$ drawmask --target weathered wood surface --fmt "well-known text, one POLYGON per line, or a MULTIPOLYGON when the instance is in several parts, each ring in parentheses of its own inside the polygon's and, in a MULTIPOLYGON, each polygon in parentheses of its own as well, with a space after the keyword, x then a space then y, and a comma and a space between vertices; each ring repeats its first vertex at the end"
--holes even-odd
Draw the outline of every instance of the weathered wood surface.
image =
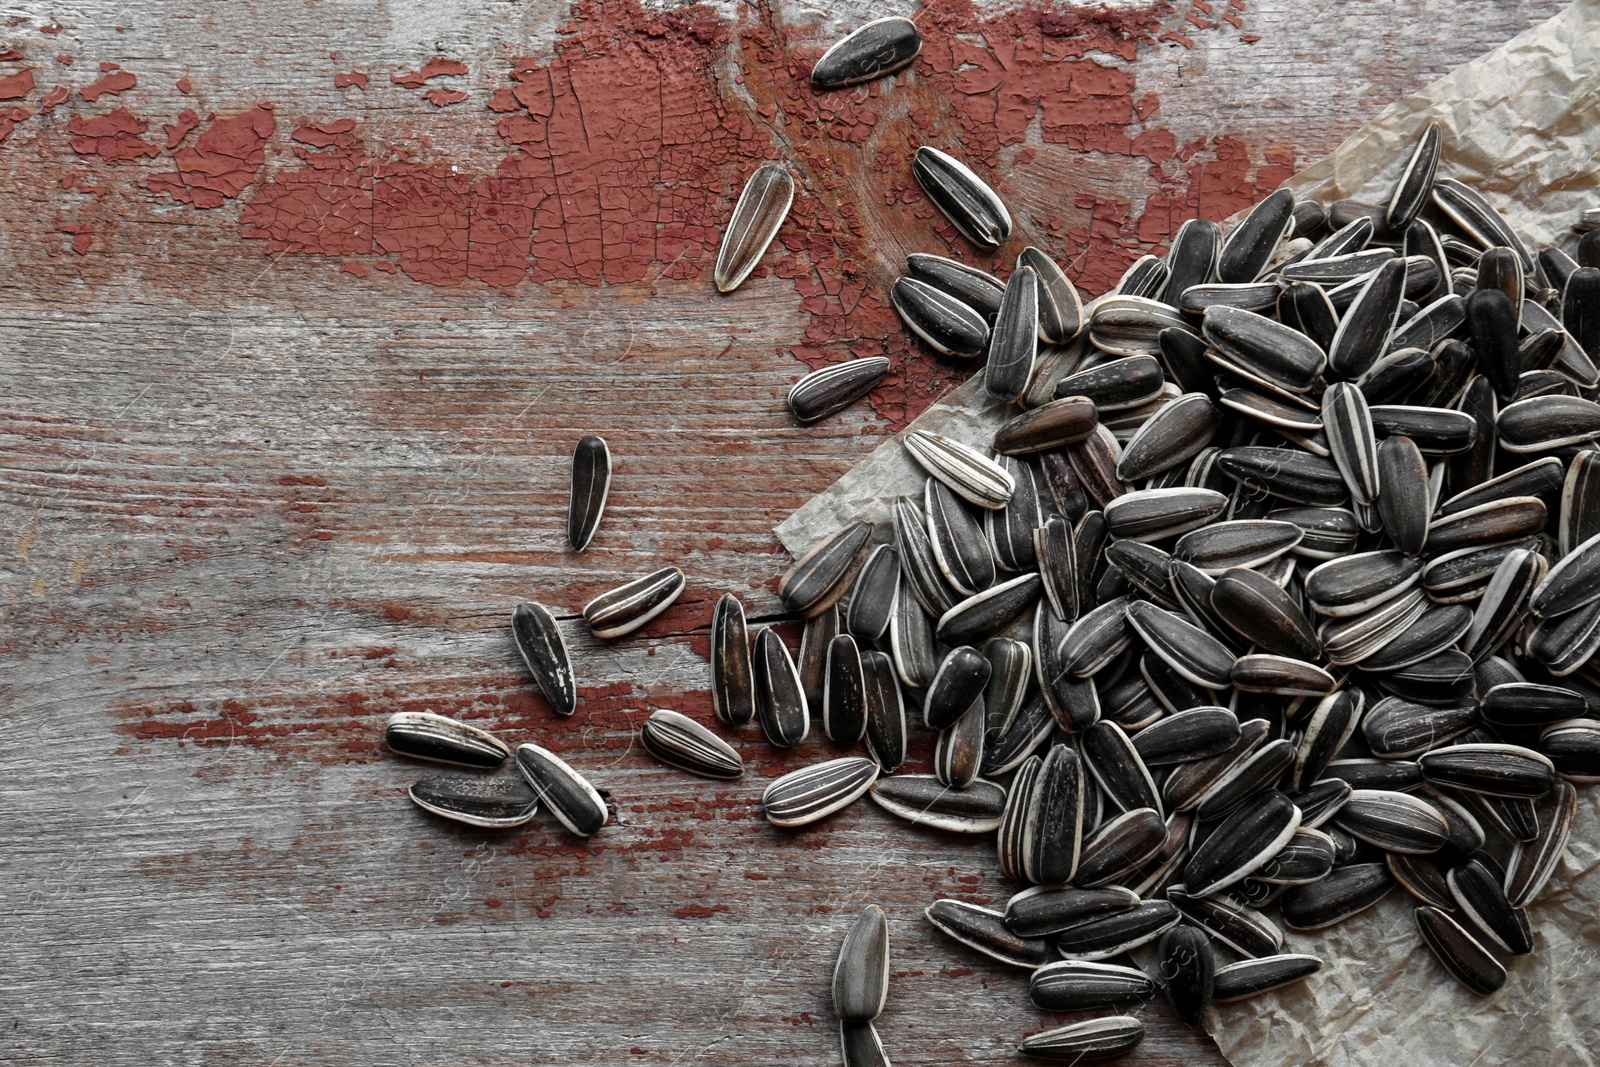
MULTIPOLYGON (((644 759, 631 737, 652 706, 709 717, 704 630, 714 597, 731 589, 769 619, 784 558, 769 530, 964 373, 911 350, 877 300, 904 251, 946 247, 922 204, 884 202, 918 137, 942 135, 997 166, 1024 239, 1044 242, 1092 289, 1197 209, 1218 218, 1337 142, 1386 103, 1554 12, 1555 4, 1200 2, 1079 19, 929 8, 930 52, 914 73, 857 95, 848 116, 819 119, 790 75, 878 5, 706 10, 658 18, 630 8, 476 0, 384 5, 76 3, 28 5, 3 30, 0 79, 32 70, 1 142, 0 598, 4 730, 0 732, 0 890, 8 925, 0 1059, 19 1064, 832 1063, 838 1054, 826 983, 840 932, 864 901, 890 909, 896 974, 881 1033, 897 1064, 1010 1061, 1015 1038, 1059 1021, 1027 1004, 1022 977, 939 939, 918 914, 936 894, 1003 900, 989 844, 906 828, 867 804, 800 834, 770 829, 755 802, 766 778, 827 752, 825 741, 778 755, 750 734, 738 740, 753 772, 732 786, 691 780, 644 759), (382 752, 386 714, 429 707, 559 749, 618 798, 619 820, 585 845, 545 825, 499 836, 454 829, 411 808, 402 792, 423 770, 382 752), (511 605, 535 596, 569 615, 596 591, 669 562, 691 575, 680 605, 636 636, 604 647, 570 626, 584 704, 560 722, 528 688, 506 633, 511 605), (717 226, 755 160, 787 157, 810 192, 765 271, 728 299, 708 283, 717 226), (785 418, 780 397, 801 371, 856 348, 889 351, 902 369, 876 400, 812 428, 785 418), (618 471, 604 528, 581 559, 563 550, 564 478, 571 443, 586 431, 609 437, 618 471), (463 63, 466 74, 407 78, 436 55, 463 63)), ((1221 1062, 1213 1047, 1151 1004, 1141 1064, 1221 1062)))

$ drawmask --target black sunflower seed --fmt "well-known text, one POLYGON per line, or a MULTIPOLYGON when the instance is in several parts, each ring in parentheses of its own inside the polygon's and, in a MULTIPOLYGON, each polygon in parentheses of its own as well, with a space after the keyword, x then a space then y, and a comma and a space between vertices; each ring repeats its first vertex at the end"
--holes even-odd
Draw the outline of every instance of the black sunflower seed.
POLYGON ((922 49, 922 39, 914 23, 904 17, 889 17, 875 20, 860 27, 828 49, 813 66, 810 76, 812 84, 820 88, 833 88, 855 84, 885 75, 904 68, 914 61, 922 49))
POLYGON ((518 604, 512 615, 512 635, 519 652, 540 690, 556 712, 562 715, 572 715, 576 708, 576 691, 568 651, 559 626, 549 608, 534 602, 518 604))

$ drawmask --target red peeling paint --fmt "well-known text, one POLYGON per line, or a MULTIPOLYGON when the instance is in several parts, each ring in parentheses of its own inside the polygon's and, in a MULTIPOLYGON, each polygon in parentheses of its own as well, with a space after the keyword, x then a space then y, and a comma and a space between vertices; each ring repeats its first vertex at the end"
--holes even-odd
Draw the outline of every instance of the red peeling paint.
POLYGON ((104 95, 116 95, 135 87, 138 82, 134 74, 124 71, 114 70, 107 73, 95 82, 79 90, 79 94, 85 101, 94 102, 104 95))
POLYGON ((419 88, 427 81, 435 77, 453 75, 463 75, 469 72, 467 66, 459 61, 446 59, 442 57, 434 57, 427 61, 422 67, 415 71, 395 73, 391 75, 391 82, 409 88, 419 88))
POLYGON ((179 92, 185 95, 191 94, 193 90, 192 80, 189 77, 185 76, 176 80, 175 86, 179 92))
POLYGON ((70 54, 63 53, 56 56, 56 62, 66 66, 71 66, 75 61, 75 57, 70 54))
POLYGON ((15 107, 8 109, 0 110, 0 143, 4 142, 19 123, 31 117, 33 113, 22 107, 15 107))
POLYGON ((99 68, 102 73, 106 73, 121 69, 118 63, 107 61, 103 61, 99 64, 99 68))
POLYGON ((166 147, 169 151, 177 147, 199 123, 198 115, 191 109, 185 109, 179 115, 176 123, 162 126, 167 138, 166 147))
POLYGON ((16 49, 9 49, 0 53, 0 62, 20 60, 25 58, 24 53, 16 49))
POLYGON ((369 75, 359 71, 352 71, 343 73, 335 72, 334 77, 335 88, 355 87, 364 91, 369 81, 369 75))
POLYGON ((80 155, 97 155, 110 164, 159 154, 159 147, 140 139, 149 126, 124 108, 118 108, 105 115, 95 116, 73 116, 69 121, 68 129, 72 137, 70 144, 73 151, 80 155))
POLYGON ((265 145, 276 127, 270 105, 263 104, 237 115, 218 119, 190 146, 174 153, 178 171, 153 175, 148 181, 152 191, 169 193, 174 199, 202 208, 219 208, 226 199, 236 197, 253 183, 265 160, 265 145))
POLYGON ((73 252, 80 256, 87 255, 91 249, 93 229, 92 224, 82 223, 66 223, 57 226, 57 232, 72 235, 71 248, 73 252))
POLYGON ((34 73, 32 68, 24 68, 19 72, 0 78, 0 100, 24 99, 35 87, 34 73))
POLYGON ((449 89, 433 89, 422 94, 428 101, 437 107, 444 107, 456 103, 463 102, 469 98, 469 94, 465 91, 449 89))
POLYGON ((58 85, 48 90, 41 99, 40 104, 41 113, 49 113, 62 104, 66 103, 70 99, 71 91, 66 86, 58 85))
POLYGON ((359 278, 367 278, 370 274, 370 268, 364 263, 359 261, 342 263, 339 270, 343 273, 347 273, 359 278))

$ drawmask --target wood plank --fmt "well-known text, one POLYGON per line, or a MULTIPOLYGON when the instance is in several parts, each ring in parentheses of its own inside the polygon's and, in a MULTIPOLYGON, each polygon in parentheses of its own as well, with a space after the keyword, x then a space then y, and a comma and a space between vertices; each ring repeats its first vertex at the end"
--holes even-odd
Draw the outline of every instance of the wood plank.
MULTIPOLYGON (((1002 902, 990 843, 910 829, 867 804, 799 834, 773 830, 756 805, 766 779, 832 750, 824 741, 781 755, 748 733, 738 739, 752 774, 732 786, 694 781, 647 761, 632 740, 643 715, 663 705, 709 719, 705 628, 714 598, 732 589, 794 641, 774 594, 785 558, 770 529, 968 371, 911 348, 880 299, 906 251, 946 249, 940 221, 904 198, 906 146, 942 136, 995 167, 1024 239, 1044 242, 1090 288, 1163 239, 1194 209, 1219 217, 1332 146, 1388 102, 1554 12, 1559 4, 1399 0, 1312 10, 1281 0, 1128 8, 1120 15, 987 15, 947 0, 922 10, 931 52, 916 72, 822 109, 793 79, 820 47, 879 5, 724 7, 656 17, 631 7, 478 1, 314 9, 282 0, 199 8, 158 0, 77 0, 7 27, 0 76, 34 71, 0 149, 0 348, 0 603, 3 898, 14 929, 0 1048, 7 1063, 832 1063, 839 1054, 826 984, 841 931, 865 901, 889 908, 896 972, 881 1034, 898 1064, 1009 1060, 1018 1037, 1064 1019, 1030 1007, 1021 976, 938 938, 918 913, 936 894, 1002 902), (410 807, 403 790, 425 771, 381 751, 388 713, 434 708, 562 751, 618 799, 618 822, 584 844, 544 824, 498 836, 455 829, 410 807), (669 562, 690 574, 681 602, 635 637, 605 645, 569 626, 584 706, 562 722, 531 692, 505 631, 512 605, 534 596, 571 616, 595 592, 669 562), (765 270, 730 298, 711 292, 709 263, 721 219, 754 159, 786 158, 810 190, 765 270), (858 344, 893 355, 897 374, 868 404, 809 428, 785 417, 781 397, 809 364, 843 359, 858 344), (604 527, 582 558, 562 546, 567 456, 582 432, 606 435, 618 468, 604 527), (437 55, 469 71, 405 85, 437 55), (81 92, 118 71, 137 79, 119 93, 81 92), (989 102, 1010 143, 976 121, 989 102), (441 107, 422 95, 439 88, 469 94, 441 107), (568 126, 533 129, 547 104, 568 126)), ((1156 1003, 1141 1064, 1222 1062, 1156 1003)))

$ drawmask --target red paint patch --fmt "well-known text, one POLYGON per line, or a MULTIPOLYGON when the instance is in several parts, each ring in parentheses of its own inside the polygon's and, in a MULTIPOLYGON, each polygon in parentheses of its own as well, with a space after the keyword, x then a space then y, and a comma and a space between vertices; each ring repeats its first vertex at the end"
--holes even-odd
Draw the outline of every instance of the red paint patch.
POLYGON ((16 49, 9 49, 0 53, 0 62, 7 61, 13 61, 25 58, 24 53, 16 49))
POLYGON ((422 94, 428 101, 437 107, 443 107, 462 102, 469 98, 469 94, 463 91, 450 89, 433 89, 422 94))
POLYGON ((192 80, 189 77, 185 76, 180 78, 176 81, 175 85, 179 92, 185 95, 191 94, 193 90, 192 80))
POLYGON ((48 90, 41 99, 40 104, 41 113, 49 113, 62 104, 66 103, 70 99, 71 91, 66 86, 58 85, 48 90))
POLYGON ((347 273, 359 278, 367 278, 370 274, 370 268, 364 263, 357 261, 340 264, 340 272, 347 273))
POLYGON ((85 101, 94 102, 104 95, 116 95, 135 87, 137 83, 136 76, 129 72, 116 70, 107 73, 95 82, 79 90, 79 94, 85 101))
POLYGON ((410 88, 419 88, 430 79, 441 76, 468 74, 468 67, 461 62, 434 56, 416 71, 395 73, 391 75, 391 82, 410 88))
POLYGON ((186 109, 180 113, 176 123, 162 126, 167 138, 166 147, 169 151, 177 147, 199 123, 198 115, 191 109, 186 109))
POLYGON ((18 124, 30 117, 34 114, 21 106, 0 111, 0 143, 4 142, 18 124))
POLYGON ((24 99, 35 87, 34 73, 32 68, 24 68, 19 72, 0 78, 0 100, 24 99))
POLYGON ((72 235, 71 248, 73 252, 80 256, 87 255, 91 249, 93 229, 92 224, 82 223, 67 223, 57 227, 58 232, 72 235))
POLYGON ((334 77, 335 88, 355 87, 364 91, 369 81, 369 75, 359 71, 341 73, 335 72, 334 77))
POLYGON ((118 108, 105 115, 88 117, 74 116, 69 120, 68 131, 72 135, 71 148, 78 155, 97 155, 110 164, 156 155, 159 151, 158 147, 141 139, 149 126, 124 108, 118 108))
POLYGON ((177 171, 153 175, 148 182, 152 191, 169 193, 174 199, 202 208, 219 208, 226 199, 236 197, 253 183, 265 160, 265 144, 276 128, 270 105, 259 105, 245 112, 217 120, 191 146, 175 153, 177 171))

